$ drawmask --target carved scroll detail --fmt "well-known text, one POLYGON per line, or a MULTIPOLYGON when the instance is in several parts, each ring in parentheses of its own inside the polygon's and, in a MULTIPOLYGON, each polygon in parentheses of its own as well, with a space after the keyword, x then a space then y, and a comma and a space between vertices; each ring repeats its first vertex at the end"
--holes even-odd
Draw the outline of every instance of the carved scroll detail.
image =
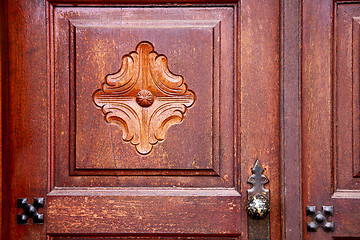
POLYGON ((153 145, 165 140, 167 130, 171 126, 182 122, 187 111, 194 103, 196 98, 195 93, 187 87, 182 76, 171 73, 168 67, 166 56, 157 54, 152 44, 148 42, 141 42, 137 46, 135 51, 123 56, 121 68, 117 73, 111 74, 106 76, 101 88, 95 91, 92 97, 93 101, 97 107, 101 108, 107 122, 118 125, 122 131, 122 139, 134 145, 139 153, 145 155, 151 152, 153 145))

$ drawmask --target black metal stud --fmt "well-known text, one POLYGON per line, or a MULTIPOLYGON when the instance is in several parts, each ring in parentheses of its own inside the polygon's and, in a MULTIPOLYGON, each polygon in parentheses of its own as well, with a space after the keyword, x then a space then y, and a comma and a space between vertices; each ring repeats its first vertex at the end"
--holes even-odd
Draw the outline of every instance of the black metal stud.
POLYGON ((313 221, 311 222, 307 222, 307 231, 310 232, 316 232, 318 227, 322 227, 326 232, 334 231, 334 222, 331 221, 331 222, 327 220, 328 217, 333 215, 333 206, 322 206, 322 211, 317 211, 316 213, 316 207, 314 206, 307 206, 306 209, 306 215, 312 217, 313 221))
POLYGON ((38 208, 43 207, 44 205, 44 198, 34 198, 34 202, 33 204, 29 204, 27 198, 18 198, 17 201, 17 207, 23 209, 24 213, 22 214, 17 215, 17 223, 23 225, 27 224, 27 220, 30 218, 34 218, 33 219, 34 224, 43 224, 44 222, 44 218, 43 214, 40 214, 37 212, 38 208))

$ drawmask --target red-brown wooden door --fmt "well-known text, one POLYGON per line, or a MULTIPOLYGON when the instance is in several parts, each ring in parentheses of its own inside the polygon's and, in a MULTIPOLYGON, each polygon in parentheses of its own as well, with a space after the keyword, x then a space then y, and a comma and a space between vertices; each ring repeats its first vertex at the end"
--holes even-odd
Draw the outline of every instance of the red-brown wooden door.
POLYGON ((303 1, 303 36, 302 51, 303 55, 302 100, 302 162, 303 198, 304 212, 306 206, 316 206, 317 211, 322 210, 322 206, 333 206, 334 214, 330 219, 335 223, 335 230, 331 232, 325 232, 320 229, 316 232, 306 232, 307 217, 303 217, 304 237, 308 239, 360 239, 360 174, 359 103, 359 95, 360 91, 359 84, 359 48, 360 38, 359 31, 360 3, 353 1, 325 1, 303 1))
POLYGON ((281 239, 280 185, 280 161, 279 18, 279 4, 278 0, 230 2, 182 1, 171 4, 163 1, 46 1, 13 0, 5 2, 6 52, 4 91, 4 107, 3 209, 2 234, 3 239, 135 239, 247 239, 247 217, 245 211, 247 181, 256 158, 262 162, 269 181, 271 212, 271 239, 281 239), (16 204, 18 198, 27 198, 31 204, 34 197, 45 197, 45 206, 38 211, 44 215, 44 224, 34 224, 30 218, 27 225, 17 225, 15 216, 22 213, 16 204), (175 111, 155 108, 161 99, 175 111), (149 92, 139 92, 144 85, 149 92), (154 77, 162 80, 150 82, 154 77))

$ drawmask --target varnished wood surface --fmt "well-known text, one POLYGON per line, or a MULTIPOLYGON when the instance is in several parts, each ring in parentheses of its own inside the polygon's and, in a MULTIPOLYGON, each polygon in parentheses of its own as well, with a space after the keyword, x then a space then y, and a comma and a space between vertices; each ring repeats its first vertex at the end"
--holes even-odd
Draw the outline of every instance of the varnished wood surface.
POLYGON ((7 239, 6 232, 4 229, 9 227, 8 222, 9 210, 9 192, 10 188, 8 184, 9 175, 7 169, 9 169, 9 164, 7 160, 8 155, 8 151, 9 141, 3 141, 3 139, 7 139, 8 127, 9 121, 7 121, 8 111, 8 95, 7 91, 8 87, 8 63, 7 59, 8 49, 8 31, 6 14, 7 6, 6 2, 2 1, 0 4, 0 13, 1 11, 0 24, 1 28, 0 33, 0 59, 1 57, 0 66, 1 84, 0 88, 1 104, 1 109, 0 113, 1 117, 1 133, 0 137, 1 141, 1 146, 0 181, 0 186, 1 190, 0 195, 0 204, 1 202, 0 211, 1 220, 0 224, 1 230, 0 239, 7 239))
MULTIPOLYGON (((332 135, 332 109, 331 56, 331 31, 332 1, 323 0, 315 3, 314 1, 304 1, 303 10, 303 32, 302 37, 303 41, 302 56, 303 60, 302 77, 302 151, 303 164, 302 166, 303 190, 303 214, 305 217, 305 205, 316 205, 317 210, 321 210, 321 205, 331 205, 331 161, 332 153, 331 149, 332 135)), ((330 239, 329 234, 319 229, 315 236, 307 232, 306 227, 307 218, 303 217, 303 233, 304 239, 330 239)))
MULTIPOLYGON (((21 226, 16 223, 16 216, 18 212, 16 205, 17 198, 27 197, 32 204, 33 197, 45 197, 47 182, 47 163, 48 156, 47 137, 47 109, 48 105, 47 98, 48 81, 47 68, 47 56, 45 10, 45 3, 41 1, 7 1, 8 31, 8 78, 7 91, 9 96, 6 120, 6 138, 9 139, 5 157, 6 171, 9 177, 6 183, 8 187, 8 199, 4 206, 9 210, 4 222, 7 226, 2 232, 4 239, 42 239, 45 234, 45 225, 39 225, 21 226), (36 14, 23 14, 25 9, 36 14)), ((41 209, 41 213, 46 213, 46 209, 41 209)))
POLYGON ((54 29, 50 36, 54 36, 54 74, 55 81, 54 96, 54 148, 55 186, 88 186, 91 181, 91 186, 148 186, 230 187, 234 186, 233 155, 233 119, 234 114, 233 101, 239 93, 233 91, 234 80, 233 76, 234 66, 234 40, 233 7, 206 8, 189 6, 176 8, 155 7, 151 8, 129 8, 121 9, 114 7, 103 8, 85 7, 81 8, 71 7, 62 7, 54 8, 54 29), (106 124, 102 115, 89 98, 101 85, 105 76, 119 69, 122 56, 134 50, 137 44, 145 39, 155 45, 156 50, 171 59, 168 63, 171 70, 182 75, 186 79, 186 83, 196 92, 197 100, 182 123, 169 128, 165 141, 155 146, 157 150, 142 156, 134 151, 133 147, 122 140, 120 127, 106 124), (70 161, 62 161, 70 155, 70 161), (142 28, 141 23, 146 21, 146 26, 142 28), (69 59, 68 63, 61 59, 69 59), (165 41, 163 36, 168 36, 165 41), (61 41, 55 39, 67 39, 61 41))
MULTIPOLYGON (((167 197, 166 193, 159 191, 157 197, 129 196, 78 196, 66 197, 51 195, 45 199, 45 208, 39 211, 45 214, 45 225, 33 225, 30 219, 28 227, 19 226, 11 216, 18 213, 15 203, 17 197, 28 197, 31 203, 34 196, 39 197, 46 196, 47 187, 65 186, 72 187, 84 186, 88 187, 101 186, 167 186, 171 187, 175 186, 222 187, 234 187, 234 174, 239 172, 233 169, 233 126, 232 113, 234 109, 232 103, 234 96, 233 90, 234 54, 233 46, 235 39, 233 35, 233 11, 231 7, 220 8, 225 10, 223 28, 229 29, 227 39, 221 39, 227 45, 222 47, 222 51, 216 50, 215 56, 220 54, 227 68, 219 68, 219 61, 214 59, 217 69, 214 70, 215 84, 219 82, 218 76, 222 75, 222 99, 227 117, 222 117, 222 127, 216 126, 215 135, 221 130, 224 137, 221 142, 216 142, 217 154, 222 160, 221 164, 215 160, 214 171, 220 171, 214 175, 190 177, 176 172, 174 177, 167 176, 166 166, 162 177, 157 173, 150 177, 146 171, 136 173, 144 176, 124 177, 100 175, 101 169, 91 166, 95 172, 93 177, 79 175, 72 177, 73 181, 69 183, 63 176, 69 177, 67 144, 63 142, 53 142, 52 135, 57 141, 65 132, 53 131, 52 126, 58 127, 60 123, 67 129, 71 120, 66 114, 69 109, 68 95, 62 93, 70 86, 61 81, 70 75, 62 75, 74 62, 68 65, 67 58, 63 58, 61 67, 57 67, 52 56, 56 56, 55 60, 60 59, 58 55, 51 55, 61 51, 61 38, 52 34, 52 8, 49 4, 48 26, 45 21, 45 6, 42 2, 11 1, 9 8, 10 23, 9 50, 11 56, 9 65, 10 69, 9 89, 11 98, 9 121, 11 125, 9 136, 12 138, 9 157, 12 192, 10 198, 12 205, 9 227, 4 235, 8 234, 6 239, 43 239, 45 235, 45 228, 54 232, 67 229, 70 236, 76 232, 86 234, 134 232, 148 229, 160 233, 178 233, 187 234, 191 232, 196 234, 211 233, 219 236, 230 232, 234 235, 240 235, 240 219, 238 215, 240 208, 240 194, 233 197, 217 196, 217 193, 199 197, 179 195, 167 197), (129 231, 124 224, 111 225, 117 217, 124 223, 130 218, 132 205, 150 221, 145 224, 145 220, 137 218, 129 231), (109 213, 101 215, 104 220, 101 224, 95 217, 97 206, 109 213), (64 168, 52 163, 53 153, 64 168), (124 204, 122 209, 115 209, 112 202, 124 204), (20 36, 32 33, 26 41, 20 40, 20 36), (81 216, 81 218, 71 219, 67 222, 62 217, 81 216), (25 9, 29 15, 20 15, 21 9, 25 9), (61 209, 65 210, 64 214, 57 215, 56 211, 61 209), (85 205, 87 198, 94 204, 85 205), (65 227, 57 227, 62 221, 65 227), (46 69, 46 60, 51 65, 46 69), (54 49, 53 40, 58 44, 54 49), (82 216, 84 210, 89 212, 82 216), (172 224, 180 226, 171 228, 172 224), (56 151, 51 150, 56 145, 56 151), (194 220, 189 216, 195 216, 194 220), (87 228, 75 228, 83 226, 87 228), (114 226, 111 230, 108 226, 114 226), (50 164, 47 168, 48 160, 50 164), (61 152, 62 147, 65 151, 61 152)), ((212 95, 211 78, 212 69, 211 50, 212 45, 204 45, 210 47, 203 50, 205 59, 197 61, 200 67, 203 62, 210 63, 203 75, 196 78, 195 71, 189 78, 198 90, 202 83, 205 89, 199 102, 203 109, 198 108, 198 117, 206 112, 210 113, 210 128, 212 116, 211 93, 212 95)), ((89 91, 90 95, 84 95, 84 100, 80 104, 89 102, 90 107, 87 111, 92 116, 99 115, 91 100, 91 96, 103 79, 94 79, 86 79, 86 86, 75 85, 79 91, 89 91), (90 80, 94 83, 94 88, 88 88, 90 80)), ((172 152, 168 149, 164 153, 174 153, 177 158, 164 158, 162 164, 175 162, 175 170, 198 169, 197 162, 184 168, 179 164, 184 164, 183 155, 190 154, 181 146, 176 152, 176 145, 173 141, 172 152)), ((140 164, 147 164, 141 170, 156 169, 162 172, 165 168, 155 161, 154 156, 145 160, 140 157, 140 164)), ((189 69, 184 59, 175 50, 173 62, 179 64, 177 68, 189 69)), ((86 57, 93 49, 88 49, 78 41, 77 58, 86 57)), ((169 58, 171 54, 164 52, 171 50, 175 46, 164 42, 161 47, 161 38, 157 37, 155 42, 169 58)), ((176 11, 163 9, 154 16, 173 16, 176 11)), ((193 133, 200 137, 204 128, 200 125, 193 133)), ((84 152, 85 153, 100 144, 93 145, 88 143, 84 152)), ((109 61, 116 71, 120 65, 111 59, 109 61)), ((217 17, 218 8, 214 8, 209 17, 217 17)), ((211 30, 205 30, 205 37, 209 36, 211 42, 212 38, 211 30)), ((85 71, 91 71, 100 66, 97 62, 93 68, 84 68, 85 71)), ((101 54, 109 46, 104 44, 103 48, 96 51, 101 54)), ((130 159, 126 168, 133 172, 130 159)), ((207 8, 192 8, 196 11, 207 11, 207 8)), ((146 15, 138 15, 144 17, 150 13, 150 7, 148 12, 140 9, 146 15)), ((85 131, 90 132, 96 130, 88 126, 85 131)), ((209 151, 199 147, 197 153, 202 154, 202 150, 209 151)), ((62 30, 60 25, 56 25, 55 31, 62 30)), ((185 129, 195 122, 192 118, 185 129)), ((190 12, 185 7, 178 11, 190 12)), ((172 135, 182 142, 181 136, 172 135)), ((109 18, 118 16, 115 11, 109 18)), ((200 164, 204 161, 210 160, 199 158, 200 164)), ((117 160, 123 164, 126 158, 117 160)), ((117 166, 113 165, 111 169, 117 171, 117 166)), ((93 8, 88 12, 102 10, 93 8)), ((81 74, 81 65, 76 68, 81 74)), ((130 50, 121 48, 126 54, 130 50)), ((83 14, 86 15, 86 9, 82 8, 83 14)), ((177 26, 173 25, 176 34, 177 26)), ((77 95, 77 99, 81 99, 81 95, 77 95)), ((188 58, 193 57, 188 53, 188 58)), ((91 192, 91 188, 85 192, 91 192)), ((104 138, 110 137, 105 134, 104 138)))
POLYGON ((195 234, 217 234, 222 235, 231 234, 236 235, 239 231, 240 221, 239 214, 240 210, 239 205, 240 197, 239 193, 233 190, 189 190, 159 190, 155 189, 149 190, 110 190, 105 191, 87 190, 79 191, 57 190, 48 197, 48 233, 52 234, 111 233, 116 233, 120 228, 122 233, 129 233, 195 234))
POLYGON ((168 6, 175 5, 195 4, 228 5, 232 5, 237 3, 237 0, 200 0, 174 0, 170 1, 164 0, 49 0, 48 2, 55 6, 84 5, 106 6, 123 5, 137 6, 154 5, 170 5, 168 6))
POLYGON ((107 75, 104 82, 99 89, 94 92, 92 97, 95 105, 101 109, 107 122, 121 128, 123 140, 130 143, 135 146, 137 152, 143 155, 149 154, 155 146, 166 139, 168 129, 173 125, 182 123, 188 110, 195 103, 196 95, 187 85, 183 76, 174 74, 170 70, 168 64, 168 59, 165 55, 156 53, 152 42, 142 41, 137 45, 135 50, 123 56, 120 70, 114 74, 107 75))
POLYGON ((334 100, 334 122, 336 125, 334 136, 336 143, 336 149, 334 157, 334 164, 336 164, 336 171, 333 173, 336 180, 334 187, 335 189, 360 190, 358 186, 360 183, 359 177, 360 159, 360 136, 359 132, 360 128, 359 105, 360 99, 359 76, 360 53, 359 51, 360 41, 358 37, 360 33, 360 4, 337 4, 336 10, 334 48, 334 74, 333 78, 335 95, 334 100))
MULTIPOLYGON (((88 1, 54 1, 45 3, 41 1, 14 0, 8 2, 9 36, 9 115, 6 119, 9 125, 7 136, 11 140, 6 162, 10 180, 6 182, 11 190, 9 197, 11 204, 7 218, 9 224, 2 234, 8 239, 44 239, 47 232, 55 239, 80 238, 101 239, 99 234, 113 236, 140 233, 166 234, 154 239, 162 239, 174 232, 182 240, 196 236, 200 239, 238 239, 240 234, 246 240, 247 232, 246 214, 243 209, 246 201, 246 189, 250 187, 246 182, 255 159, 261 159, 270 182, 271 220, 271 239, 281 239, 280 152, 279 20, 279 0, 256 2, 246 0, 236 5, 225 2, 212 2, 208 5, 185 5, 169 7, 122 9, 120 14, 116 4, 128 4, 128 2, 111 1, 105 2, 92 1, 91 8, 88 1), (92 125, 97 115, 102 120, 91 101, 91 95, 99 86, 105 75, 119 70, 119 62, 114 61, 133 49, 136 43, 147 36, 171 61, 170 68, 176 73, 185 72, 186 81, 196 93, 198 98, 193 110, 195 116, 204 120, 206 124, 201 124, 189 115, 180 127, 194 135, 183 141, 185 133, 179 135, 174 130, 154 155, 147 159, 131 154, 134 150, 120 147, 120 155, 126 156, 116 160, 106 157, 101 162, 89 152, 104 156, 99 150, 103 141, 90 142, 89 134, 104 140, 109 139, 109 134, 104 134, 92 125), (169 39, 177 37, 187 43, 183 45, 172 44, 154 33, 162 30, 140 32, 133 29, 131 42, 121 35, 112 34, 106 28, 112 27, 111 20, 120 16, 124 19, 139 18, 141 22, 152 17, 167 24, 165 28, 174 28, 173 34, 165 34, 169 39), (45 214, 45 224, 18 226, 12 216, 18 213, 15 203, 18 197, 40 197, 46 197, 45 206, 40 212, 45 214), (69 18, 84 18, 87 25, 94 16, 111 23, 104 29, 80 29, 78 38, 72 39, 68 35, 69 18), (165 20, 174 17, 187 25, 186 20, 216 20, 221 23, 221 27, 203 30, 189 26, 182 27, 165 20), (207 152, 207 142, 200 139, 204 132, 211 143, 215 143, 214 152, 207 152), (85 137, 71 139, 72 134, 82 128, 85 137), (83 153, 83 161, 76 163, 75 152, 83 153), (195 162, 189 161, 192 153, 201 155, 195 162), (83 117, 78 125, 72 125, 76 117, 83 117), (93 193, 98 187, 105 187, 110 189, 93 193), (81 108, 84 114, 70 115, 81 108), (209 84, 210 75, 214 76, 214 85, 209 84), (149 188, 139 195, 140 188, 149 188), (124 190, 119 191, 118 187, 131 187, 124 190), (158 187, 169 187, 173 189, 162 190, 158 187), (76 145, 76 141, 83 140, 82 145, 76 145), (106 8, 95 8, 105 3, 106 8), (189 46, 195 45, 194 54, 189 46), (212 93, 217 94, 211 103, 212 93), (126 44, 119 49, 119 43, 126 44), (104 74, 97 72, 100 67, 104 74), (75 56, 79 62, 73 62, 75 56), (78 41, 72 46, 71 41, 78 41), (213 161, 209 156, 216 156, 213 161)), ((111 127, 109 132, 120 131, 111 127)), ((163 2, 154 1, 155 5, 163 2)))
MULTIPOLYGON (((3 137, 2 139, 3 133, 3 124, 2 122, 4 118, 2 113, 4 108, 3 107, 3 103, 5 103, 3 100, 3 89, 5 77, 6 73, 7 73, 6 68, 6 51, 7 47, 5 47, 7 43, 6 41, 7 37, 6 33, 7 33, 6 21, 5 12, 6 14, 5 0, 0 3, 0 16, 1 14, 0 21, 0 76, 0 220, 1 218, 0 225, 0 229, 2 229, 3 209, 3 166, 2 161, 3 163, 3 137)), ((0 240, 2 239, 1 233, 0 235, 0 240)))
MULTIPOLYGON (((42 1, 27 2, 23 1, 10 1, 8 15, 11 20, 9 24, 9 52, 13 59, 9 61, 9 83, 5 77, 1 68, 2 90, 9 89, 12 101, 7 102, 11 111, 4 115, 4 136, 11 140, 10 149, 4 147, 4 176, 6 189, 2 188, 4 203, 11 215, 4 209, 2 239, 10 239, 7 234, 11 232, 13 239, 40 239, 40 235, 44 234, 44 226, 31 226, 31 231, 26 228, 17 226, 12 217, 17 211, 14 201, 19 195, 31 197, 45 194, 47 185, 53 188, 53 183, 48 183, 43 178, 46 167, 47 137, 41 130, 46 121, 46 110, 49 103, 40 99, 46 99, 47 95, 39 89, 39 85, 45 85, 47 90, 48 81, 46 70, 36 67, 44 65, 44 61, 47 57, 45 48, 39 46, 46 46, 46 36, 37 33, 42 33, 46 32, 42 10, 45 6, 42 1), (39 16, 26 15, 21 14, 24 9, 38 10, 39 16), (16 85, 18 79, 32 79, 33 82, 20 81, 20 85, 16 85), (8 175, 14 176, 13 181, 6 180, 8 175), (30 28, 26 25, 29 21, 35 25, 30 28), (27 173, 31 173, 31 177, 23 178, 27 173), (40 60, 32 62, 27 58, 40 60), (10 162, 17 162, 12 166, 10 162), (43 108, 36 107, 40 104, 43 108), (16 167, 17 163, 22 167, 16 167), (23 101, 28 104, 22 105, 23 101), (40 186, 35 187, 38 182, 40 186)), ((333 7, 332 1, 324 1, 315 3, 310 1, 304 1, 303 12, 303 47, 302 110, 302 156, 304 161, 302 165, 303 195, 303 206, 310 204, 316 205, 318 209, 324 204, 334 205, 336 214, 333 218, 336 222, 337 233, 325 233, 320 230, 315 234, 310 235, 305 231, 306 219, 303 218, 303 230, 305 239, 328 239, 332 237, 357 236, 356 228, 360 222, 353 210, 359 207, 358 192, 346 190, 356 190, 354 185, 342 180, 358 181, 348 176, 354 171, 347 169, 343 175, 340 184, 345 190, 337 189, 333 173, 338 174, 335 163, 342 154, 337 156, 336 145, 340 140, 340 145, 348 142, 348 132, 336 141, 332 138, 336 132, 332 127, 337 115, 333 115, 338 95, 337 89, 346 92, 347 85, 333 85, 332 66, 332 56, 333 41, 336 36, 332 31, 333 7), (348 216, 354 217, 350 222, 348 216)), ((298 159, 288 161, 287 152, 298 151, 295 136, 285 132, 283 140, 285 149, 283 174, 287 181, 283 185, 285 189, 290 188, 292 181, 297 187, 300 180, 297 176, 300 172, 295 168, 287 172, 293 165, 299 163, 298 159), (286 144, 287 140, 296 142, 286 144)), ((283 206, 285 220, 284 224, 288 227, 283 228, 288 239, 296 239, 300 233, 290 226, 300 227, 298 222, 290 214, 294 207, 291 198, 282 198, 287 202, 283 206)), ((297 95, 286 97, 286 89, 290 89, 293 85, 289 86, 284 76, 284 101, 288 104, 282 116, 289 121, 284 123, 286 132, 286 126, 297 126, 297 118, 290 111, 298 111, 286 100, 297 95), (289 115, 291 119, 285 117, 289 115)), ((244 156, 250 156, 249 152, 253 151, 252 157, 256 155, 258 150, 249 141, 240 143, 240 136, 236 143, 238 148, 249 146, 248 150, 242 149, 244 156)), ((251 163, 243 162, 239 159, 245 177, 251 163)), ((4 52, 4 45, 2 41, 2 50, 1 59, 2 67, 7 56, 4 52)), ((53 1, 53 5, 69 5, 70 1, 53 1)), ((244 22, 248 12, 236 15, 244 22)), ((245 122, 242 132, 245 137, 249 132, 245 122)), ((54 239, 72 239, 72 236, 59 237, 54 235, 54 239)), ((244 97, 236 106, 249 102, 244 97)), ((255 114, 251 121, 258 122, 259 116, 255 114)), ((92 235, 90 239, 107 239, 92 235)), ((243 46, 252 45, 243 38, 244 42, 243 46)), ((238 110, 237 119, 244 118, 238 110)), ((77 1, 85 6, 89 1, 77 1)), ((88 236, 77 236, 77 239, 86 239, 88 236)), ((253 104, 254 110, 257 105, 255 96, 253 104)), ((284 63, 283 67, 287 68, 291 64, 284 63)), ((261 145, 268 140, 260 139, 261 145)), ((345 110, 350 105, 342 104, 345 110)), ((105 3, 111 5, 115 1, 109 1, 105 3)), ((243 184, 241 188, 246 189, 247 185, 243 184)), ((277 232, 272 238, 277 239, 277 232)), ((6 95, 2 95, 2 99, 6 99, 6 95)), ((356 2, 354 1, 338 1, 343 2, 356 2)), ((98 5, 106 2, 97 2, 98 5)), ((243 24, 245 31, 247 25, 243 24)), ((273 135, 268 138, 273 140, 273 135)), ((239 36, 245 36, 239 32, 239 36)), ((291 51, 285 47, 285 51, 291 51)), ((295 72, 293 78, 297 78, 295 72)), ((344 151, 345 155, 350 151, 344 151)), ((213 239, 204 237, 201 239, 213 239)), ((339 72, 339 76, 344 76, 339 72)), ((275 230, 277 224, 275 220, 275 230)), ((259 99, 265 96, 261 95, 259 99)))
POLYGON ((358 46, 358 26, 355 18, 360 17, 360 7, 359 3, 349 4, 324 0, 316 4, 312 1, 305 1, 303 8, 303 51, 302 110, 303 116, 302 120, 303 194, 303 205, 315 205, 318 211, 323 206, 329 205, 334 207, 334 216, 328 219, 335 222, 335 231, 328 233, 319 229, 315 234, 306 232, 306 218, 303 218, 304 239, 360 238, 360 215, 359 211, 360 203, 359 178, 355 175, 358 163, 359 135, 359 118, 358 114, 359 96, 358 62, 359 57, 358 46))
MULTIPOLYGON (((279 20, 279 1, 275 0, 271 1, 258 1, 246 0, 241 2, 240 21, 240 44, 239 48, 240 54, 240 82, 241 96, 240 103, 241 115, 239 123, 241 124, 240 143, 241 154, 240 157, 241 171, 240 178, 241 193, 246 196, 246 190, 249 186, 246 182, 251 173, 251 168, 255 161, 255 159, 259 159, 265 170, 264 174, 268 177, 270 183, 266 186, 270 189, 270 201, 271 211, 270 215, 271 229, 271 239, 281 239, 281 231, 280 220, 281 216, 280 203, 280 154, 279 150, 280 144, 280 113, 279 109, 280 103, 279 94, 280 90, 279 85, 279 20)), ((246 217, 245 212, 242 212, 242 223, 246 225, 246 217)), ((247 236, 247 231, 241 235, 247 236)))
POLYGON ((126 239, 133 240, 220 240, 238 240, 241 238, 238 236, 223 236, 201 235, 191 235, 185 236, 181 234, 162 235, 154 234, 129 234, 131 235, 124 234, 120 234, 123 236, 113 236, 109 235, 101 236, 86 236, 82 235, 70 236, 66 236, 66 234, 52 234, 49 238, 49 240, 65 240, 69 239, 76 240, 89 240, 87 239, 96 240, 128 240, 126 239))
POLYGON ((282 239, 297 240, 302 239, 302 207, 301 182, 302 182, 301 175, 301 81, 301 51, 299 47, 301 43, 301 0, 286 0, 281 2, 281 67, 280 71, 281 75, 281 79, 280 83, 281 89, 281 108, 281 178, 282 192, 281 196, 282 206, 282 239))
POLYGON ((360 168, 360 128, 359 105, 360 101, 359 86, 360 75, 359 74, 359 64, 360 54, 359 50, 360 38, 359 40, 360 28, 359 20, 360 14, 360 3, 348 4, 335 3, 333 42, 333 84, 334 88, 333 103, 333 125, 334 131, 333 136, 334 148, 334 153, 332 161, 333 166, 332 176, 333 180, 332 185, 334 206, 337 210, 337 217, 339 226, 334 234, 336 236, 353 236, 360 237, 360 229, 353 226, 360 226, 360 211, 353 212, 349 209, 360 209, 360 176, 359 172, 360 168))
MULTIPOLYGON (((27 197, 32 204, 33 197, 46 197, 47 179, 43 177, 47 175, 48 146, 47 141, 47 109, 48 105, 47 98, 48 81, 47 68, 47 49, 46 40, 45 3, 41 1, 8 1, 7 5, 8 25, 8 56, 12 56, 8 60, 8 115, 6 121, 8 123, 6 139, 11 139, 6 157, 7 166, 6 170, 10 177, 6 183, 9 189, 9 201, 6 206, 9 210, 9 214, 6 218, 7 229, 2 230, 5 239, 41 239, 45 234, 45 226, 29 224, 31 227, 17 225, 15 217, 19 211, 16 206, 16 198, 27 197), (36 14, 23 14, 25 9, 36 14)), ((46 209, 41 209, 41 213, 46 213, 46 209)))

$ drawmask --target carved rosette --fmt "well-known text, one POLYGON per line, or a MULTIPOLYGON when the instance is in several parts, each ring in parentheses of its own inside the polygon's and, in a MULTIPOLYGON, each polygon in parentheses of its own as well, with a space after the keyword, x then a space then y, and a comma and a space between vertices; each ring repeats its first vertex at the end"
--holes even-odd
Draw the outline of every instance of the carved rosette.
POLYGON ((194 103, 196 98, 195 93, 187 87, 182 76, 175 75, 169 71, 166 57, 155 52, 152 44, 148 42, 141 42, 137 46, 135 51, 123 56, 120 70, 114 74, 107 75, 100 89, 96 90, 92 97, 93 101, 97 107, 101 108, 107 122, 118 125, 122 131, 122 139, 134 145, 139 153, 145 155, 151 152, 154 145, 165 139, 167 130, 171 126, 182 122, 187 111, 194 103))

